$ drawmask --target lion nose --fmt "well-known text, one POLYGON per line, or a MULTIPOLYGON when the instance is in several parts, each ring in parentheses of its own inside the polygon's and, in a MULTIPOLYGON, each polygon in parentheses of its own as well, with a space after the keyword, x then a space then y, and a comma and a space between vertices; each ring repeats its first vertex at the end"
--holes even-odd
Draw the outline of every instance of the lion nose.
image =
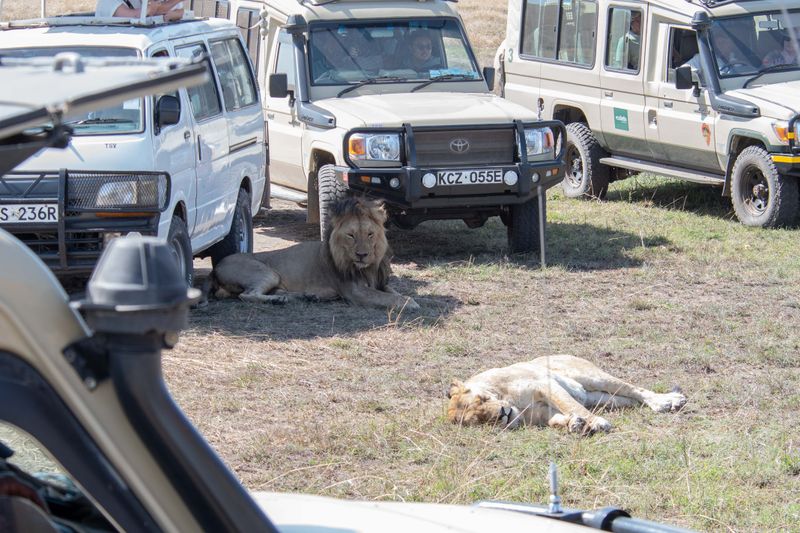
POLYGON ((356 252, 357 259, 360 261, 362 261, 368 256, 368 252, 356 252))
POLYGON ((512 412, 511 408, 508 408, 508 410, 501 406, 500 411, 500 419, 508 418, 509 422, 511 417, 512 412))

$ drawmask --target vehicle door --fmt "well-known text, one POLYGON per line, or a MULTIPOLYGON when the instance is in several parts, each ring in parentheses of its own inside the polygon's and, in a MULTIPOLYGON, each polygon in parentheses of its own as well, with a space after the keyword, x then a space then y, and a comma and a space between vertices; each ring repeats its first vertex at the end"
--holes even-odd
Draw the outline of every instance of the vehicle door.
POLYGON ((601 78, 601 90, 600 109, 602 129, 606 145, 611 152, 621 155, 651 157, 645 131, 648 126, 645 119, 644 73, 645 67, 643 59, 647 32, 647 13, 642 4, 612 4, 605 15, 606 25, 603 37, 605 48, 601 78))
MULTIPOLYGON (((157 124, 157 106, 159 99, 166 94, 157 94, 152 97, 149 104, 151 110, 155 169, 169 173, 171 194, 170 207, 174 208, 173 199, 186 201, 187 228, 194 227, 196 215, 196 184, 197 178, 195 162, 196 146, 196 139, 193 133, 193 125, 188 98, 186 90, 182 89, 168 95, 179 99, 181 109, 179 123, 159 128, 157 124)), ((149 57, 168 57, 173 55, 167 42, 156 47, 149 53, 149 57)), ((172 208, 166 214, 166 220, 162 219, 160 236, 165 238, 171 218, 172 208)))
MULTIPOLYGON (((539 98, 541 67, 539 51, 540 47, 542 0, 525 0, 522 4, 522 14, 509 14, 509 21, 508 30, 504 53, 504 75, 503 96, 512 101, 536 110, 539 98), (515 26, 521 20, 519 29, 515 26)), ((512 9, 519 4, 510 1, 508 8, 512 9)))
POLYGON ((210 55, 206 42, 194 40, 194 41, 183 40, 174 44, 177 56, 191 58, 204 57, 211 76, 204 84, 186 89, 194 125, 194 134, 196 145, 195 162, 197 175, 196 194, 195 199, 197 212, 194 226, 189 228, 194 248, 202 247, 209 240, 224 235, 223 226, 226 213, 226 199, 230 192, 229 155, 229 144, 227 119, 223 111, 216 72, 209 60, 210 55))
MULTIPOLYGON (((306 190, 308 180, 303 171, 301 145, 303 129, 302 124, 298 119, 293 96, 282 98, 273 98, 268 93, 265 97, 266 116, 269 132, 270 152, 270 178, 272 182, 300 190, 306 190)), ((295 65, 295 51, 289 34, 283 28, 274 37, 269 73, 287 73, 289 90, 296 94, 297 79, 295 65)))
POLYGON ((222 92, 224 111, 227 117, 230 162, 229 169, 231 181, 225 191, 225 205, 226 213, 231 216, 235 207, 240 184, 247 178, 259 186, 259 190, 254 192, 259 193, 264 171, 265 154, 264 135, 264 121, 255 80, 250 63, 238 36, 232 35, 227 37, 210 40, 212 62, 217 72, 222 92))
POLYGON ((719 173, 719 165, 714 144, 716 112, 712 109, 708 91, 701 87, 697 96, 692 89, 676 89, 675 84, 675 69, 693 57, 697 52, 696 33, 688 27, 670 24, 663 24, 662 36, 665 50, 669 51, 669 58, 665 57, 661 68, 654 71, 657 98, 651 107, 656 116, 659 146, 657 150, 667 162, 680 166, 710 170, 719 173))

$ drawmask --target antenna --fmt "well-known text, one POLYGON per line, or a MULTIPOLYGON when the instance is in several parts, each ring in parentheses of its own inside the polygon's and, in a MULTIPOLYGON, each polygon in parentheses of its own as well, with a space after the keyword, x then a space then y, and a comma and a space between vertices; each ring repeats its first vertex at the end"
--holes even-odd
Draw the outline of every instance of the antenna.
POLYGON ((40 9, 41 13, 41 18, 46 18, 46 0, 41 0, 41 5, 40 9))
POLYGON ((557 467, 554 461, 550 460, 549 475, 550 493, 548 511, 551 514, 557 514, 562 512, 561 504, 561 500, 558 489, 558 478, 557 467))

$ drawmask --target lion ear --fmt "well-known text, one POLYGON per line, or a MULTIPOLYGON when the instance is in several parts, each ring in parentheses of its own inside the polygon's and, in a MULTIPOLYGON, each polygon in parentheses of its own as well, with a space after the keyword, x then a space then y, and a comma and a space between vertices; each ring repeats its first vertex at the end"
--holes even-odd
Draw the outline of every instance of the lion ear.
POLYGON ((453 380, 447 393, 447 397, 450 398, 465 391, 463 383, 458 379, 453 380))
POLYGON ((385 203, 381 200, 376 200, 372 209, 375 218, 382 226, 386 223, 388 216, 385 206, 385 203))

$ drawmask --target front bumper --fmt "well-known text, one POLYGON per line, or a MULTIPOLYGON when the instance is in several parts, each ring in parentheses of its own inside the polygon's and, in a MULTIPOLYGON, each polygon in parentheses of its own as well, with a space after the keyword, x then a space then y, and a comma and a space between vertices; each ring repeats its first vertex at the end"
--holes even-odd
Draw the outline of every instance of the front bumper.
POLYGON ((62 169, 58 171, 35 172, 14 171, 0 177, 0 226, 32 249, 54 273, 62 275, 88 273, 92 271, 110 237, 135 232, 145 235, 156 235, 161 212, 165 211, 170 195, 170 179, 163 173, 137 172, 70 171, 62 169), (134 205, 97 205, 92 203, 102 185, 127 183, 137 181, 154 181, 155 194, 153 198, 134 205), (42 216, 40 220, 19 221, 19 206, 35 206, 39 212, 55 212, 56 216, 42 216), (16 206, 13 214, 9 206, 16 206))
POLYGON ((518 163, 511 165, 492 166, 491 169, 499 169, 502 175, 511 170, 517 174, 518 180, 514 185, 500 184, 438 185, 428 188, 423 185, 423 176, 430 173, 436 175, 439 171, 480 170, 473 166, 467 168, 416 168, 407 166, 398 168, 364 169, 355 169, 347 167, 336 167, 337 176, 353 190, 371 197, 379 198, 391 205, 404 210, 446 208, 499 207, 524 203, 534 198, 540 193, 559 183, 564 178, 564 164, 559 160, 552 160, 539 163, 518 163), (393 188, 390 184, 393 177, 399 179, 399 187, 393 188))
POLYGON ((794 154, 772 153, 771 157, 779 173, 783 175, 800 176, 800 154, 794 154))

